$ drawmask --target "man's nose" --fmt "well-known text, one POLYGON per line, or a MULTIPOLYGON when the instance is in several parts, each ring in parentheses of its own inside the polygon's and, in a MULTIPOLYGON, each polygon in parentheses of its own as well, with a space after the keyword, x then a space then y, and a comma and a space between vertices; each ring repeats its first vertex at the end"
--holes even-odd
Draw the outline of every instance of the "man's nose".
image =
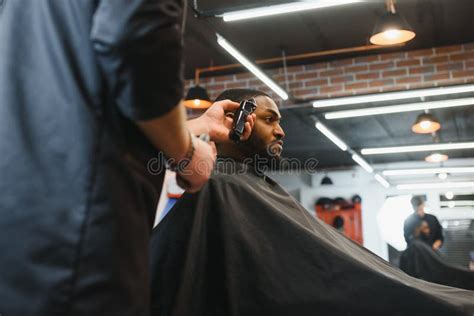
POLYGON ((283 139, 285 136, 285 134, 283 130, 279 124, 278 125, 276 129, 275 128, 274 135, 279 139, 283 139))

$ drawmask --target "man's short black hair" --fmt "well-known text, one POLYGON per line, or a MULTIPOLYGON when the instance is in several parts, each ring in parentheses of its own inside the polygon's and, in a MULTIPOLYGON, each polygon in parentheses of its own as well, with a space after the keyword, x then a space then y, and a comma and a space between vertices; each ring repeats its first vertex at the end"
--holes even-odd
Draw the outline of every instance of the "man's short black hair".
POLYGON ((271 98, 269 95, 261 91, 253 89, 230 89, 224 91, 217 97, 215 101, 219 101, 223 100, 228 99, 232 101, 240 103, 241 101, 260 96, 265 96, 271 98))
POLYGON ((424 198, 421 196, 413 196, 411 200, 411 203, 414 210, 417 211, 418 207, 425 202, 424 198))

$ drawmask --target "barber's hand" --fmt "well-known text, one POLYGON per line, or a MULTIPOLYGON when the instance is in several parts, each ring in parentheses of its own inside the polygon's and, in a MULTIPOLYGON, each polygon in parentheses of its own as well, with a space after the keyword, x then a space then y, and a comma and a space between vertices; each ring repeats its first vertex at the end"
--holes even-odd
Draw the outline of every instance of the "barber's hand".
POLYGON ((192 159, 188 165, 182 170, 178 170, 176 174, 176 180, 178 185, 186 191, 192 193, 199 191, 202 187, 209 179, 216 159, 216 149, 214 143, 207 143, 195 137, 194 140, 194 147, 195 147, 192 159))
POLYGON ((442 241, 441 240, 437 240, 433 243, 432 248, 434 250, 438 250, 440 249, 442 245, 442 241))
MULTIPOLYGON (((199 119, 202 120, 202 124, 207 124, 209 129, 208 133, 212 141, 221 143, 226 142, 230 142, 229 133, 232 127, 233 119, 225 115, 225 112, 233 111, 233 112, 239 108, 239 103, 233 102, 229 100, 223 100, 214 103, 199 119)), ((241 141, 247 140, 250 136, 256 117, 254 114, 248 116, 247 122, 245 124, 244 132, 241 138, 241 141)))

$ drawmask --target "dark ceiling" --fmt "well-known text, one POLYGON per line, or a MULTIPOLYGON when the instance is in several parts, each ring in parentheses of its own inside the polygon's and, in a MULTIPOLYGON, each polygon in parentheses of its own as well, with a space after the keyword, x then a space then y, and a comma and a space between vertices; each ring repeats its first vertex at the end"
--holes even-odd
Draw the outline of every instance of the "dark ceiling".
MULTIPOLYGON (((185 38, 185 56, 186 78, 193 78, 195 68, 236 63, 216 42, 215 32, 219 32, 251 60, 281 56, 283 48, 288 55, 305 53, 366 45, 376 19, 385 11, 384 0, 370 0, 356 4, 251 20, 227 23, 216 17, 195 18, 192 9, 188 8, 185 38)), ((403 15, 416 32, 416 38, 405 46, 397 50, 407 50, 446 45, 474 42, 474 0, 398 0, 396 3, 397 11, 403 15)), ((409 128, 420 112, 409 112, 405 113, 336 120, 322 121, 335 132, 352 148, 358 152, 361 148, 432 143, 431 136, 413 134, 409 128)), ((286 157, 295 157, 302 160, 312 157, 318 159, 320 168, 329 168, 355 165, 350 155, 341 151, 315 128, 312 116, 324 117, 308 104, 293 108, 282 109, 283 127, 286 133, 285 149, 284 153, 286 157)), ((456 108, 432 110, 442 124, 442 129, 438 136, 440 142, 474 141, 474 105, 456 108)), ((198 9, 205 15, 239 8, 260 6, 267 4, 289 2, 283 1, 202 0, 197 2, 198 9)), ((407 154, 364 156, 369 163, 386 163, 398 161, 421 161, 427 153, 412 153, 407 154)), ((448 151, 450 158, 461 158, 474 157, 474 150, 448 151)), ((325 60, 348 57, 339 55, 325 58, 325 60)), ((394 104, 381 102, 375 106, 394 104)), ((437 97, 432 100, 440 100, 447 97, 437 97)), ((407 100, 402 102, 416 101, 420 100, 407 100)))

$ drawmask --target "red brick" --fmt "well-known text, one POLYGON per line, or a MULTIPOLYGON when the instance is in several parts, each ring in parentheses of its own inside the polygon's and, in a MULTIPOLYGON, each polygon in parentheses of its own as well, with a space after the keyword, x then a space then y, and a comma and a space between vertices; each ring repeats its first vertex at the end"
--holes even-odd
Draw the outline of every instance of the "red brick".
POLYGON ((429 48, 431 49, 426 49, 418 50, 407 52, 407 56, 410 57, 424 57, 431 56, 433 53, 433 49, 429 48))
POLYGON ((393 85, 395 86, 390 86, 382 87, 382 92, 402 91, 408 89, 408 86, 404 85, 393 85))
POLYGON ((214 84, 207 84, 202 86, 209 90, 220 91, 224 90, 225 88, 225 84, 221 83, 223 84, 218 84, 212 83, 214 84))
POLYGON ((199 84, 203 84, 210 83, 214 82, 214 78, 212 77, 200 77, 199 80, 199 84))
POLYGON ((451 45, 453 46, 436 47, 435 49, 435 53, 438 54, 450 53, 460 51, 462 51, 462 45, 451 45))
POLYGON ((353 94, 353 92, 351 91, 342 91, 340 92, 332 93, 331 92, 330 97, 335 97, 352 96, 353 94))
POLYGON ((230 75, 226 76, 222 76, 214 77, 214 81, 217 82, 234 81, 234 77, 233 75, 230 75))
POLYGON ((335 77, 331 78, 330 83, 333 84, 338 83, 342 83, 350 81, 353 81, 354 79, 353 75, 347 75, 343 76, 335 77))
POLYGON ((463 53, 453 54, 449 56, 450 60, 455 61, 463 61, 471 59, 474 59, 474 52, 465 52, 467 53, 463 53))
POLYGON ((474 77, 469 77, 463 80, 465 81, 463 82, 468 83, 474 83, 474 77))
POLYGON ((393 61, 389 61, 389 62, 378 63, 374 64, 370 64, 370 66, 369 66, 371 71, 376 70, 380 70, 384 69, 393 68, 394 67, 394 63, 393 61))
POLYGON ((333 70, 329 70, 321 71, 320 74, 321 77, 335 76, 342 75, 343 73, 342 69, 331 69, 333 70))
MULTIPOLYGON (((302 65, 296 65, 298 66, 293 66, 287 67, 287 72, 289 73, 304 72, 305 70, 304 66, 302 65)), ((283 73, 283 69, 281 68, 279 69, 282 71, 278 73, 283 73)))
POLYGON ((474 61, 467 61, 466 63, 466 67, 467 69, 474 68, 474 61))
POLYGON ((318 63, 306 65, 304 67, 306 71, 308 70, 312 70, 327 69, 329 64, 326 62, 322 63, 318 63))
POLYGON ((436 65, 436 68, 437 72, 447 71, 458 70, 462 70, 463 68, 463 64, 462 62, 458 62, 456 63, 452 63, 446 64, 436 65))
POLYGON ((328 83, 328 79, 326 78, 317 78, 319 79, 304 81, 305 88, 306 87, 319 86, 323 85, 327 85, 328 83))
POLYGON ((302 88, 304 85, 302 81, 293 81, 295 82, 290 82, 289 84, 289 88, 292 90, 300 88, 302 88))
POLYGON ((448 61, 448 56, 446 55, 443 55, 439 56, 435 56, 431 57, 423 58, 423 64, 431 64, 444 63, 448 61))
POLYGON ((396 67, 414 66, 417 66, 421 64, 419 59, 407 59, 409 60, 405 60, 397 61, 396 63, 396 67))
POLYGON ((409 74, 417 74, 426 73, 430 73, 434 72, 435 69, 434 66, 424 66, 420 67, 411 67, 409 70, 409 74))
POLYGON ((369 82, 369 86, 372 87, 378 87, 392 85, 394 84, 394 80, 392 79, 385 79, 381 80, 376 80, 369 82))
POLYGON ((406 57, 406 52, 397 52, 393 53, 383 54, 380 56, 380 58, 382 61, 389 60, 393 60, 402 59, 406 57))
POLYGON ((343 67, 345 66, 352 65, 354 61, 353 59, 345 59, 341 60, 337 60, 330 62, 330 65, 335 68, 343 67))
POLYGON ((345 84, 345 90, 352 90, 368 88, 368 83, 366 82, 356 82, 352 83, 349 83, 345 84))
POLYGON ((244 72, 246 73, 240 73, 235 75, 235 76, 237 80, 248 79, 255 77, 255 75, 254 74, 249 72, 244 72))
POLYGON ((452 72, 453 79, 454 78, 458 78, 469 77, 474 76, 474 70, 467 70, 465 71, 458 71, 452 72))
POLYGON ((370 55, 368 56, 364 56, 358 57, 354 59, 355 63, 368 63, 372 62, 377 61, 381 58, 380 57, 379 55, 370 55))
POLYGON ((470 43, 466 44, 463 44, 463 47, 464 51, 474 51, 474 43, 470 43))
POLYGON ((320 93, 331 93, 343 90, 343 86, 341 85, 331 85, 327 86, 324 86, 320 87, 320 93))
POLYGON ((314 96, 318 94, 318 90, 317 88, 313 88, 311 89, 296 89, 291 93, 296 97, 302 97, 307 96, 314 95, 314 96))
POLYGON ((437 86, 443 86, 456 85, 465 83, 466 79, 451 79, 447 80, 441 80, 437 82, 437 86))
POLYGON ((314 72, 305 72, 297 74, 295 74, 295 80, 312 79, 319 78, 318 73, 313 71, 314 72))
POLYGON ((449 73, 440 73, 442 74, 426 75, 423 78, 424 81, 436 81, 449 79, 449 73))
POLYGON ((377 79, 380 78, 380 73, 378 72, 371 72, 373 73, 369 73, 357 74, 356 77, 357 80, 377 79))
POLYGON ((411 83, 420 82, 422 81, 422 77, 420 76, 411 76, 407 77, 397 78, 396 81, 397 84, 402 84, 411 83))
POLYGON ((409 89, 419 89, 435 87, 436 85, 436 83, 434 82, 428 82, 426 83, 421 83, 409 84, 409 89))
POLYGON ((353 73, 357 72, 368 71, 368 65, 356 65, 358 66, 353 66, 344 68, 344 73, 353 73))
POLYGON ((226 89, 231 89, 242 88, 246 88, 248 87, 246 82, 226 82, 225 85, 226 89))
POLYGON ((381 89, 379 88, 368 88, 366 89, 362 89, 354 91, 354 95, 360 95, 371 94, 380 92, 381 89))
POLYGON ((384 71, 382 74, 382 76, 383 78, 388 77, 396 77, 405 76, 407 74, 407 70, 405 69, 397 69, 395 70, 384 71))

